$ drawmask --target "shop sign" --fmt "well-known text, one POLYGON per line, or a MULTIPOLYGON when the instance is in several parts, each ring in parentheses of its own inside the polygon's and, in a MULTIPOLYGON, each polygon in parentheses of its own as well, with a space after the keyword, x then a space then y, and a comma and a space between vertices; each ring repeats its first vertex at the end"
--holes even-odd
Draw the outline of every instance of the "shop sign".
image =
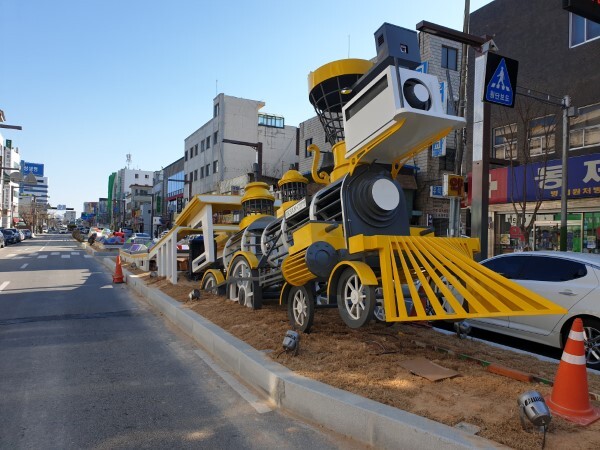
POLYGON ((458 197, 462 198, 464 194, 464 178, 460 175, 444 173, 443 178, 443 195, 447 197, 458 197))
MULTIPOLYGON (((562 178, 562 160, 556 159, 547 162, 545 166, 541 162, 521 166, 496 169, 490 171, 489 180, 489 194, 490 204, 507 203, 511 201, 525 201, 548 200, 557 200, 561 198, 562 178), (525 196, 523 192, 523 186, 525 186, 525 196)), ((568 198, 577 198, 596 197, 600 196, 600 155, 595 154, 568 158, 568 185, 567 194, 568 198)))
POLYGON ((511 239, 517 239, 524 240, 524 236, 520 227, 516 226, 511 226, 509 230, 509 235, 511 239))

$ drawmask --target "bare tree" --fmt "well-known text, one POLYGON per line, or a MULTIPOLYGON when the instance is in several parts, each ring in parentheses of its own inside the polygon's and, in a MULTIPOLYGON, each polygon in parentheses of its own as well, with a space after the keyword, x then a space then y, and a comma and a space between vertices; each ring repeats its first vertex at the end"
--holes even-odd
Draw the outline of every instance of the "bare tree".
POLYGON ((514 111, 506 108, 495 108, 494 113, 501 123, 505 123, 504 129, 505 133, 504 156, 509 162, 511 178, 509 182, 510 188, 510 201, 517 219, 516 224, 520 229, 523 241, 522 245, 523 249, 529 249, 530 236, 538 212, 544 200, 544 189, 547 183, 547 163, 555 145, 555 132, 560 108, 519 94, 516 98, 514 111), (535 163, 541 163, 536 177, 530 170, 523 170, 523 176, 519 183, 514 168, 519 165, 525 165, 529 167, 535 163), (536 182, 533 201, 528 203, 528 183, 533 176, 536 182), (516 198, 515 192, 520 192, 519 198, 516 198))

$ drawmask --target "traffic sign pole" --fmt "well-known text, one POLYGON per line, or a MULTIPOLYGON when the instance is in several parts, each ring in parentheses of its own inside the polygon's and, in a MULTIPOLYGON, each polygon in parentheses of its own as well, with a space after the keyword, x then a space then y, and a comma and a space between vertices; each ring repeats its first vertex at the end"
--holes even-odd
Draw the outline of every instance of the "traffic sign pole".
POLYGON ((471 236, 480 238, 480 253, 475 257, 479 261, 488 257, 488 233, 489 181, 489 153, 491 138, 489 130, 491 105, 483 101, 481 94, 484 90, 485 84, 486 49, 475 61, 474 105, 473 114, 473 149, 472 178, 470 190, 472 194, 471 215, 471 236))

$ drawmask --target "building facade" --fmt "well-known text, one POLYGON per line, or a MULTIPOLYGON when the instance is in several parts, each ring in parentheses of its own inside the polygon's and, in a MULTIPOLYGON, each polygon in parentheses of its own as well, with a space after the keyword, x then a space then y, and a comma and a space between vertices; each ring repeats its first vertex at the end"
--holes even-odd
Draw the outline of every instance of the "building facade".
MULTIPOLYGON (((471 33, 477 35, 493 35, 500 54, 519 61, 516 103, 514 109, 491 105, 491 148, 484 149, 498 165, 492 166, 489 175, 490 185, 489 230, 489 255, 525 248, 537 250, 557 250, 559 245, 562 175, 561 159, 563 150, 562 108, 557 103, 566 95, 570 96, 576 117, 569 118, 569 135, 567 140, 568 164, 567 198, 568 216, 567 249, 571 251, 599 253, 600 231, 600 69, 600 25, 563 10, 561 2, 504 0, 497 0, 470 14, 471 33), (532 223, 530 236, 524 236, 517 221, 523 216, 532 223), (527 97, 540 95, 553 100, 553 105, 527 97), (539 207, 535 218, 531 214, 539 207)), ((473 76, 469 75, 469 92, 473 92, 473 76)), ((474 59, 471 55, 469 74, 473 73, 474 59)))
POLYGON ((257 152, 250 146, 226 142, 235 141, 251 144, 262 143, 262 175, 279 178, 288 168, 290 164, 296 163, 296 127, 286 126, 283 117, 260 112, 265 103, 260 101, 233 97, 222 93, 213 99, 212 118, 185 139, 184 160, 184 177, 187 190, 184 194, 185 198, 201 193, 226 193, 230 191, 232 184, 226 182, 254 172, 257 152))
POLYGON ((113 229, 123 228, 131 226, 132 220, 131 214, 127 214, 127 197, 131 198, 131 185, 138 185, 148 186, 151 190, 153 179, 153 172, 133 169, 124 168, 112 174, 109 178, 109 195, 108 197, 112 214, 111 217, 111 225, 113 229))
POLYGON ((19 183, 12 181, 10 177, 11 174, 20 172, 21 155, 18 148, 13 148, 12 143, 8 142, 0 135, 0 154, 2 158, 0 166, 5 167, 1 173, 2 195, 2 216, 1 225, 5 228, 11 227, 20 220, 18 216, 19 208, 19 183), (7 168, 13 168, 14 170, 5 169, 7 168))

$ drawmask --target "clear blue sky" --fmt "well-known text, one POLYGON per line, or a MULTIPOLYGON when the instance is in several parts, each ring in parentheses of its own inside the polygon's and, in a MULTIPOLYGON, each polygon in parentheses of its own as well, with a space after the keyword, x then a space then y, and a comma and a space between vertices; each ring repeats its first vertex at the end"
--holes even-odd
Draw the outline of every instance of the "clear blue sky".
MULTIPOLYGON (((7 124, 22 125, 23 131, 0 129, 0 133, 19 147, 22 160, 45 164, 45 174, 49 179, 51 205, 66 204, 80 212, 84 202, 107 196, 108 175, 126 166, 126 153, 132 154, 132 169, 157 170, 183 156, 184 139, 212 117, 212 102, 217 90, 228 95, 265 101, 263 111, 283 115, 288 125, 297 125, 315 114, 308 101, 307 76, 309 72, 330 61, 350 57, 370 59, 376 54, 372 35, 384 21, 412 30, 421 19, 462 30, 463 0, 404 1, 400 0, 336 1, 311 0, 290 2, 284 1, 122 0, 0 0, 0 20, 2 32, 0 86, 0 109, 4 110, 7 124)), ((471 12, 486 4, 491 0, 471 0, 471 12)))

